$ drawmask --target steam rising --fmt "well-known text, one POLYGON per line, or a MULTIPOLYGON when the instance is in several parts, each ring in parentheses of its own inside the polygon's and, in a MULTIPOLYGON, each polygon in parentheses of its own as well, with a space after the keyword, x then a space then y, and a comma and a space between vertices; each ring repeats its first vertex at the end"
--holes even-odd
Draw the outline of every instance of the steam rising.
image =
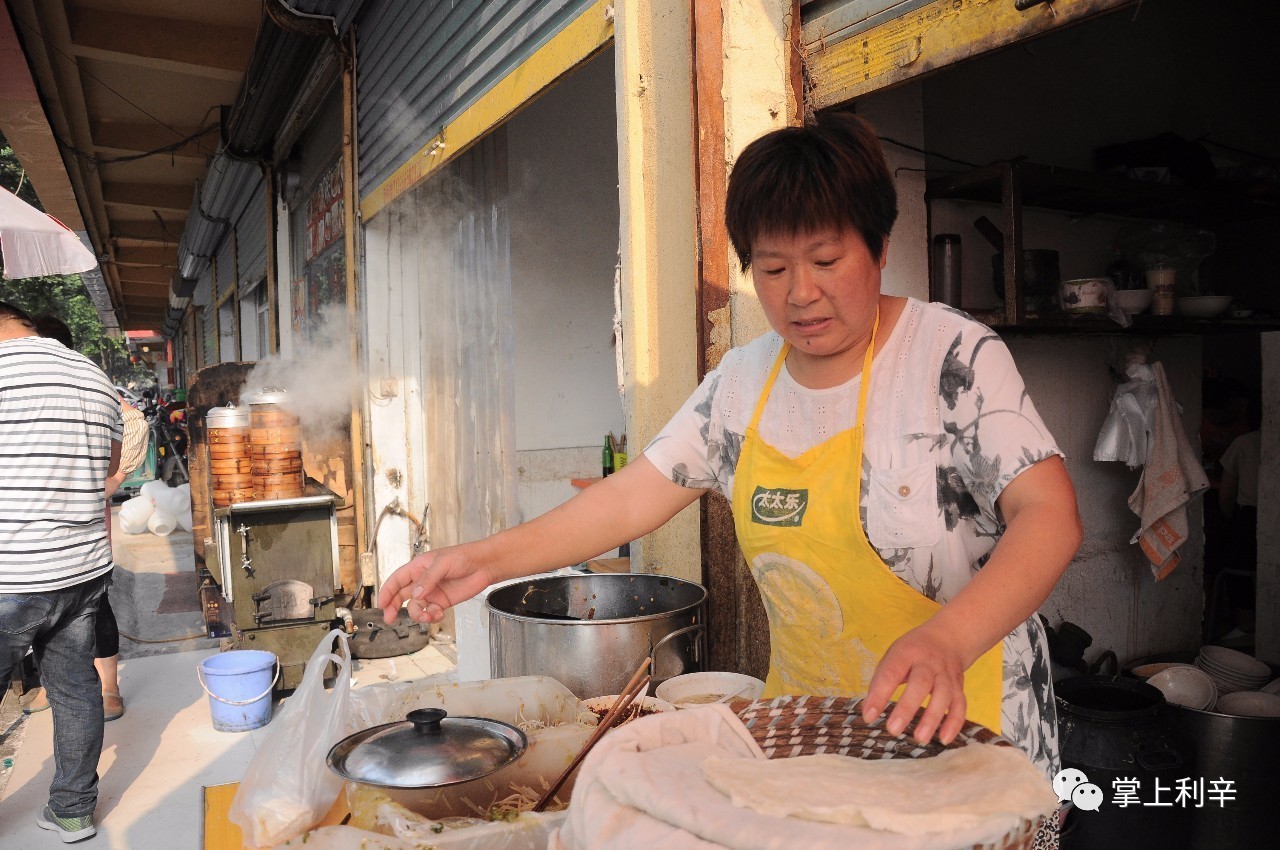
POLYGON ((332 304, 322 308, 314 329, 308 338, 296 338, 292 351, 287 357, 277 353, 259 361, 246 378, 239 405, 247 406, 254 395, 264 388, 288 390, 288 400, 282 406, 299 417, 305 439, 318 442, 338 439, 347 434, 355 391, 363 389, 367 382, 360 365, 353 363, 346 305, 332 304))

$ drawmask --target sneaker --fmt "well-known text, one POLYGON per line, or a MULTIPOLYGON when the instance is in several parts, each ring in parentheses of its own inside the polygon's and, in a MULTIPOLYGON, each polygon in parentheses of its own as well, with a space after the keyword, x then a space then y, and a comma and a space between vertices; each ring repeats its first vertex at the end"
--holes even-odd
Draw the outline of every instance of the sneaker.
POLYGON ((109 722, 119 718, 125 713, 124 703, 121 696, 117 693, 103 692, 104 721, 109 722))
POLYGON ((91 815, 76 817, 61 817, 53 814, 49 806, 45 805, 35 821, 40 828, 57 832, 63 843, 71 843, 87 839, 96 834, 96 829, 91 815))
POLYGON ((24 714, 33 714, 47 710, 50 707, 44 687, 36 687, 22 697, 21 702, 22 710, 24 714))

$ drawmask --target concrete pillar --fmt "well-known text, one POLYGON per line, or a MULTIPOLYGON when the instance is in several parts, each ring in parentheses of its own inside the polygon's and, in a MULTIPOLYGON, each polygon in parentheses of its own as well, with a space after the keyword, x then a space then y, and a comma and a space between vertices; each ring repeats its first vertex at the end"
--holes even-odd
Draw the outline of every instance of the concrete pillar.
MULTIPOLYGON (((695 202, 690 3, 685 0, 652 0, 648 2, 621 2, 615 7, 616 85, 619 144, 620 246, 626 428, 630 453, 636 457, 695 388, 697 383, 696 302, 697 223, 695 202)), ((633 547, 633 571, 661 572, 697 582, 700 578, 697 507, 691 507, 633 547)))

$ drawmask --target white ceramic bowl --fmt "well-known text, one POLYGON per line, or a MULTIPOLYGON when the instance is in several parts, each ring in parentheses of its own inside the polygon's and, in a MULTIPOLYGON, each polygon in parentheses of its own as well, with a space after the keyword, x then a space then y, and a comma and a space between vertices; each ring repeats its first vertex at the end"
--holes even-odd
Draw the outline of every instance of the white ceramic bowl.
POLYGON ((1117 290, 1113 293, 1114 304, 1126 314, 1133 315, 1141 313, 1148 309, 1153 299, 1154 291, 1148 287, 1143 289, 1117 290))
POLYGON ((1157 673, 1175 667, 1192 667, 1195 665, 1175 662, 1154 662, 1135 667, 1130 671, 1133 675, 1143 680, 1148 680, 1157 673))
POLYGON ((1201 647, 1199 655, 1202 660, 1211 670, 1216 669, 1232 678, 1249 679, 1260 679, 1264 683, 1270 680, 1272 676, 1269 665, 1243 652, 1226 647, 1214 645, 1206 645, 1201 647))
POLYGON ((1215 710, 1219 713, 1239 716, 1260 717, 1280 717, 1280 695, 1271 694, 1260 692, 1238 692, 1219 697, 1215 710))
POLYGON ((1233 300, 1233 296, 1191 296, 1177 298, 1175 302, 1176 312, 1180 315, 1198 318, 1209 318, 1219 316, 1227 310, 1233 300))
POLYGON ((1188 666, 1174 666, 1156 673, 1147 680, 1147 684, 1154 686, 1162 692, 1168 702, 1191 708, 1207 710, 1212 708, 1217 698, 1217 686, 1211 677, 1200 669, 1188 666))
POLYGON ((736 699, 754 700, 760 697, 764 689, 764 682, 748 675, 729 672, 701 672, 681 675, 667 680, 655 690, 655 695, 679 708, 690 708, 723 700, 727 702, 736 699))

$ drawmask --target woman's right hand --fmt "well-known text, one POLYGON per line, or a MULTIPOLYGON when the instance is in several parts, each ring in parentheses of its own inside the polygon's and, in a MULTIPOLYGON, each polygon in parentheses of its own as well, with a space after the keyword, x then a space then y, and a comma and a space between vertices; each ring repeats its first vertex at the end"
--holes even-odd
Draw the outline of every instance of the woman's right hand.
POLYGON ((378 595, 378 606, 383 609, 385 623, 393 625, 401 607, 405 606, 414 621, 426 624, 441 621, 446 609, 475 596, 494 582, 494 577, 485 569, 468 558, 463 547, 449 547, 423 553, 399 568, 383 583, 378 595))

